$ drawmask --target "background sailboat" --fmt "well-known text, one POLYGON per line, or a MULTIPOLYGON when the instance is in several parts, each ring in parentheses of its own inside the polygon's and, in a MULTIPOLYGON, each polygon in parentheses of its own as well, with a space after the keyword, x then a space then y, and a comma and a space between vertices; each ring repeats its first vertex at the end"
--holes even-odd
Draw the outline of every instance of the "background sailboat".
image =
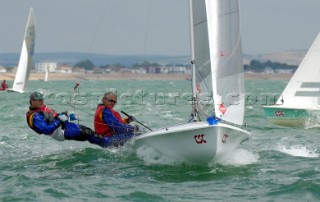
POLYGON ((268 120, 273 123, 279 125, 293 127, 313 127, 313 125, 319 125, 320 111, 320 41, 320 33, 319 33, 306 55, 279 98, 276 103, 276 105, 264 107, 265 114, 268 120))
POLYGON ((14 91, 22 93, 26 90, 33 62, 33 58, 35 43, 35 23, 33 10, 31 7, 29 14, 28 21, 26 27, 22 48, 20 56, 19 63, 16 74, 13 86, 12 88, 8 89, 8 91, 14 91))
POLYGON ((49 72, 47 66, 45 69, 45 74, 44 81, 47 82, 48 80, 48 74, 49 72))
POLYGON ((242 125, 244 114, 244 84, 239 21, 239 8, 237 0, 190 0, 190 14, 192 55, 193 73, 192 78, 193 100, 193 113, 191 122, 154 131, 137 137, 135 141, 138 145, 149 146, 159 152, 175 159, 189 162, 202 163, 208 163, 218 157, 228 153, 232 153, 238 146, 241 142, 250 138, 250 134, 246 131, 240 128, 221 122, 224 121, 234 124, 242 125), (211 116, 215 114, 219 119, 211 116), (204 96, 207 100, 201 100, 204 96), (202 117, 205 121, 200 121, 202 117))

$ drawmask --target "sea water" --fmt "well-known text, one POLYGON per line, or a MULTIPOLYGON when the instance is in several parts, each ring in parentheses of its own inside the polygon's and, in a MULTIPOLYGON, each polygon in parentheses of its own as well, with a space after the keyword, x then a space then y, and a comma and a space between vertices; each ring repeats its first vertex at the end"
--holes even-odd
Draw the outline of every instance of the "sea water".
POLYGON ((111 90, 118 92, 118 102, 116 109, 133 115, 141 122, 152 129, 187 122, 190 118, 191 106, 190 101, 191 81, 159 81, 143 80, 91 81, 81 80, 79 81, 30 81, 27 94, 1 92, 0 97, 0 201, 320 201, 320 162, 319 155, 320 129, 316 127, 308 130, 304 129, 280 127, 269 123, 264 117, 263 106, 272 103, 285 87, 288 81, 246 80, 246 129, 252 133, 252 139, 243 143, 236 152, 208 165, 193 165, 173 160, 161 155, 151 148, 134 148, 129 144, 118 150, 103 149, 87 142, 66 141, 60 142, 46 136, 37 134, 27 127, 25 115, 29 105, 29 92, 39 89, 45 93, 45 103, 58 111, 74 111, 79 115, 80 123, 93 128, 93 114, 104 93, 111 90), (80 82, 79 93, 74 97, 75 82, 80 82))

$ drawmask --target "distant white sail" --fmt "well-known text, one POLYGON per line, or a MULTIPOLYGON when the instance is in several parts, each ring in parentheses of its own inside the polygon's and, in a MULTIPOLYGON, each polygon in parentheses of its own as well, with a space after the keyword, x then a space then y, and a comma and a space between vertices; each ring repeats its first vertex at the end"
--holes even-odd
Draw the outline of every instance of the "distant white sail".
POLYGON ((46 66, 45 70, 45 74, 44 81, 47 82, 48 80, 48 68, 46 66))
POLYGON ((26 90, 33 62, 33 58, 35 42, 35 23, 33 10, 31 7, 28 20, 25 32, 22 48, 19 63, 17 70, 16 75, 13 86, 10 90, 22 93, 26 90))
POLYGON ((320 37, 320 33, 319 33, 291 79, 277 101, 275 105, 265 106, 264 107, 266 118, 272 123, 283 126, 290 127, 301 127, 306 128, 319 127, 320 105, 320 37))
POLYGON ((292 77, 282 94, 279 98, 276 104, 288 107, 296 108, 311 109, 319 109, 320 101, 320 64, 320 33, 319 33, 306 55, 303 59, 298 68, 292 77))

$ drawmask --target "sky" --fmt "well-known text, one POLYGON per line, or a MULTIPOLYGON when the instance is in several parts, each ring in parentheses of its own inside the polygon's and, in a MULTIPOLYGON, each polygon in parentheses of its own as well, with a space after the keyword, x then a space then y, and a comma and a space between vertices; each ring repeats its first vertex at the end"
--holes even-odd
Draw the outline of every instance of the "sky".
MULTIPOLYGON (((20 53, 22 41, 30 7, 34 9, 36 25, 36 40, 35 53, 50 52, 72 52, 93 53, 115 55, 151 55, 155 54, 166 55, 190 55, 188 0, 0 0, 0 53, 20 53)), ((307 50, 320 30, 320 0, 239 0, 241 21, 241 29, 243 52, 247 54, 261 54, 295 50, 307 50)))

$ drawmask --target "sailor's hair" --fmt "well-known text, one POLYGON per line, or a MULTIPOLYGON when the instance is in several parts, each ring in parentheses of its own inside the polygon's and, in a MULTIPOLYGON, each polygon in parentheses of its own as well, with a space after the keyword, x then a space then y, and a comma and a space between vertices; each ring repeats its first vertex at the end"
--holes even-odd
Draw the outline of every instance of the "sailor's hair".
POLYGON ((103 100, 105 98, 109 97, 111 95, 115 95, 113 96, 117 97, 116 93, 112 92, 109 92, 105 93, 102 99, 103 100))

